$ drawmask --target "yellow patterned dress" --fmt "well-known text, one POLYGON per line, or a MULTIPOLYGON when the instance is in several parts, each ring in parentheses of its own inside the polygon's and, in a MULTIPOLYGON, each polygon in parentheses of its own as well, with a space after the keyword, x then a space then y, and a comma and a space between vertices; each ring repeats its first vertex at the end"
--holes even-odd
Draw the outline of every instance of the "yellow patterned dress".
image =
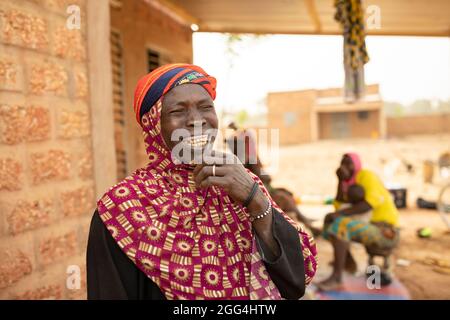
MULTIPOLYGON (((383 185, 380 179, 371 171, 364 169, 356 175, 356 183, 365 189, 365 200, 369 203, 372 208, 370 221, 365 221, 361 215, 341 216, 331 221, 326 221, 324 225, 324 231, 323 235, 327 240, 332 235, 342 240, 358 242, 368 246, 375 246, 381 248, 391 248, 395 246, 399 239, 398 221, 399 217, 398 211, 389 192, 383 185)), ((334 204, 337 211, 343 204, 335 200, 334 204)))

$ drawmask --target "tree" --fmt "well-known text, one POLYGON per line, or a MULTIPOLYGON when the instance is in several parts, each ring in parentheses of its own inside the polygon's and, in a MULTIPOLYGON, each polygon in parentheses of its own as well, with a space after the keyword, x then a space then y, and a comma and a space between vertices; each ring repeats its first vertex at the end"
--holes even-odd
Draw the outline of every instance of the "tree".
POLYGON ((247 111, 245 110, 240 110, 236 115, 236 121, 238 125, 238 127, 242 127, 248 120, 249 117, 247 111))
POLYGON ((384 102, 384 110, 387 116, 390 117, 400 117, 404 115, 405 115, 405 106, 397 102, 386 102, 388 101, 384 102))

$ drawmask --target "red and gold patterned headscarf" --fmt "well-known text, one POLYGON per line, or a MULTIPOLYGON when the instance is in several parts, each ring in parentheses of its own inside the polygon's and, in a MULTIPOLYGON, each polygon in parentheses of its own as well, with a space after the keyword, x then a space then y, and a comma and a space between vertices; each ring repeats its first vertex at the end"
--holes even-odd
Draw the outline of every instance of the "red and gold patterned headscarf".
POLYGON ((159 67, 139 80, 135 90, 134 99, 134 109, 138 123, 141 124, 142 116, 150 110, 161 97, 174 87, 186 83, 193 83, 201 85, 209 94, 214 101, 216 94, 215 90, 216 86, 216 79, 210 76, 201 68, 195 65, 183 64, 170 64, 159 67))
MULTIPOLYGON (((174 163, 161 135, 161 98, 174 84, 195 83, 202 85, 214 98, 215 94, 215 79, 208 76, 200 67, 176 64, 159 68, 141 79, 136 90, 134 106, 138 120, 142 126, 149 162, 146 167, 139 169, 109 190, 98 202, 98 210, 102 220, 119 246, 141 271, 157 284, 167 299, 280 299, 280 294, 268 274, 256 248, 254 234, 245 208, 234 202, 223 189, 214 186, 206 189, 195 187, 192 170, 174 163)), ((315 248, 307 234, 299 229, 299 235, 302 245, 305 265, 306 283, 310 281, 316 269, 315 248)), ((253 176, 265 193, 270 198, 261 181, 253 176)), ((273 202, 274 207, 281 211, 273 202)))

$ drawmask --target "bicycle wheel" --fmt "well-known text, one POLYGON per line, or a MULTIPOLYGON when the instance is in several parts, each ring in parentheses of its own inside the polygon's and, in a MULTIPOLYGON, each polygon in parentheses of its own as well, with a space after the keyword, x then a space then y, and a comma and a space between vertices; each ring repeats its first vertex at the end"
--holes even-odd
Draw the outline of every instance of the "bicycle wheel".
POLYGON ((437 205, 438 213, 439 211, 441 217, 449 229, 450 229, 450 217, 449 219, 450 213, 450 183, 449 183, 442 188, 438 199, 437 205))

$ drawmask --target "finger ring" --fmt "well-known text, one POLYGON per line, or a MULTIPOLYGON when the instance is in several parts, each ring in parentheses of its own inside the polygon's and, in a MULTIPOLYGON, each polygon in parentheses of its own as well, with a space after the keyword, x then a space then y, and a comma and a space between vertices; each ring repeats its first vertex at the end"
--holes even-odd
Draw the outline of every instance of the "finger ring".
POLYGON ((216 166, 217 165, 213 165, 212 170, 213 177, 214 176, 216 176, 215 172, 216 166))

